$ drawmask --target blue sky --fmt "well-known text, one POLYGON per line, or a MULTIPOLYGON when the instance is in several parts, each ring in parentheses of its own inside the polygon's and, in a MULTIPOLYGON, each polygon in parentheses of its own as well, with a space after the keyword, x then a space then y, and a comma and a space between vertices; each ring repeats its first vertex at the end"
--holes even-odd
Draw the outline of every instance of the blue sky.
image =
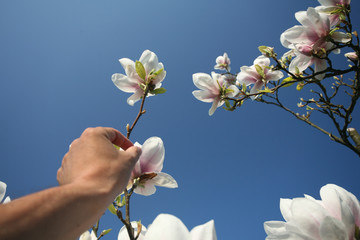
MULTIPOLYGON (((111 74, 124 72, 117 59, 125 57, 136 60, 146 48, 157 54, 168 74, 162 85, 168 90, 166 94, 148 98, 145 107, 147 111, 132 134, 131 140, 142 143, 152 135, 163 138, 166 152, 164 170, 178 181, 179 189, 158 189, 157 193, 149 197, 134 195, 132 199, 132 218, 148 226, 159 213, 169 213, 178 216, 189 229, 214 218, 218 239, 264 239, 263 221, 280 219, 279 198, 301 197, 305 193, 319 198, 319 188, 328 183, 335 183, 360 197, 360 184, 358 180, 360 161, 354 153, 277 108, 250 101, 233 113, 218 109, 212 117, 207 116, 210 105, 196 100, 190 93, 197 88, 192 84, 192 74, 198 72, 211 73, 217 56, 227 52, 231 60, 232 71, 238 72, 243 65, 250 65, 259 54, 257 47, 263 45, 273 46, 280 55, 287 51, 279 44, 280 33, 297 24, 293 13, 318 5, 317 1, 255 0, 249 2, 232 0, 216 1, 212 0, 182 1, 150 0, 127 1, 116 0, 94 1, 13 0, 0 2, 0 66, 0 100, 1 120, 0 149, 1 153, 0 180, 8 184, 8 195, 15 198, 56 185, 56 172, 69 145, 86 127, 109 126, 125 132, 125 125, 133 122, 140 104, 131 107, 125 102, 129 95, 118 90, 111 81, 111 74)), ((115 239, 122 223, 106 213, 99 228, 113 228, 113 232, 103 239, 115 239)), ((300 93, 290 87, 283 93, 295 107, 300 93)), ((360 111, 357 105, 352 126, 360 130, 360 111)), ((316 121, 326 128, 332 128, 331 123, 320 117, 316 121)), ((360 27, 360 17, 352 14, 355 30, 360 27)), ((360 2, 352 1, 352 13, 360 11, 360 2)))

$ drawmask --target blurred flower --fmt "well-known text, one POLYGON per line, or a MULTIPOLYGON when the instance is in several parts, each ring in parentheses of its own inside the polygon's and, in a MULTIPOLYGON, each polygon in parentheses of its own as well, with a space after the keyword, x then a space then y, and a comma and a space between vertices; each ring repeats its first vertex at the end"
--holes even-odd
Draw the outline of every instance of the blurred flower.
MULTIPOLYGON (((144 91, 146 86, 150 87, 153 90, 159 88, 166 75, 163 64, 158 62, 158 58, 155 53, 148 50, 145 50, 142 54, 139 60, 145 70, 144 76, 139 76, 139 73, 137 72, 136 63, 128 58, 123 58, 119 59, 120 64, 121 64, 125 71, 126 75, 116 73, 112 75, 112 80, 115 85, 122 91, 130 93, 135 93, 127 99, 127 103, 132 106, 144 95, 144 91)), ((149 92, 148 96, 153 96, 149 92)))
POLYGON ((96 240, 98 239, 95 234, 94 231, 91 231, 91 233, 88 231, 84 232, 80 237, 79 240, 96 240))
POLYGON ((142 153, 133 170, 131 178, 132 179, 132 183, 136 182, 136 187, 134 191, 135 193, 146 196, 154 194, 156 190, 155 186, 158 186, 170 188, 176 188, 178 187, 177 183, 173 177, 168 174, 161 172, 163 165, 164 158, 165 152, 163 141, 158 137, 151 137, 145 141, 143 146, 136 142, 134 145, 142 148, 142 153))
POLYGON ((321 188, 320 192, 321 200, 316 200, 306 194, 304 198, 286 199, 280 199, 280 210, 286 222, 278 221, 269 221, 264 223, 265 230, 268 236, 266 239, 291 239, 322 240, 326 239, 347 240, 355 240, 355 232, 358 232, 360 224, 360 209, 359 202, 355 196, 337 185, 329 184, 321 188))
POLYGON ((215 64, 214 69, 224 70, 229 71, 231 70, 230 66, 229 66, 231 62, 230 63, 230 59, 227 54, 228 53, 224 53, 224 55, 222 56, 218 56, 216 59, 216 66, 215 64))
POLYGON ((322 5, 315 8, 318 12, 329 14, 329 17, 331 26, 334 26, 338 24, 340 20, 339 16, 340 15, 335 12, 343 7, 348 7, 350 4, 351 0, 318 0, 318 2, 322 5))
MULTIPOLYGON (((280 71, 273 71, 268 68, 270 64, 270 59, 262 55, 255 59, 252 66, 243 66, 240 68, 240 72, 237 76, 237 80, 241 85, 245 84, 247 86, 254 84, 254 85, 250 91, 250 94, 254 94, 259 92, 265 84, 269 81, 276 81, 280 79, 285 75, 280 71)), ((258 96, 250 96, 253 100, 258 96)))
MULTIPOLYGON (((0 182, 0 204, 5 196, 7 185, 7 184, 1 181, 0 182)), ((3 203, 7 203, 11 201, 10 197, 9 196, 4 199, 3 203)))
POLYGON ((346 55, 344 56, 353 61, 357 61, 359 59, 357 54, 355 53, 357 52, 350 52, 343 55, 346 55))
MULTIPOLYGON (((311 65, 315 63, 315 72, 321 72, 327 68, 327 61, 321 57, 325 57, 327 51, 333 48, 334 44, 328 41, 327 38, 330 32, 330 22, 328 16, 325 14, 317 12, 314 8, 308 8, 308 11, 300 11, 295 14, 296 19, 303 25, 297 25, 289 29, 282 33, 280 39, 283 46, 293 50, 296 57, 291 62, 289 66, 289 71, 296 74, 296 67, 301 73, 311 65)), ((334 41, 345 43, 352 39, 347 34, 340 32, 334 32, 331 36, 334 41)), ((317 77, 321 79, 325 76, 322 74, 317 77)))
MULTIPOLYGON (((142 227, 141 234, 140 232, 139 240, 144 240, 142 239, 151 240, 217 240, 215 228, 214 221, 212 220, 202 225, 200 225, 192 229, 190 232, 180 219, 172 215, 168 214, 159 214, 153 222, 148 228, 142 227)), ((120 231, 118 236, 118 240, 129 240, 126 228, 122 227, 120 231)), ((132 226, 134 227, 138 224, 133 221, 132 226)), ((137 233, 137 228, 135 230, 137 233)))
POLYGON ((233 85, 228 87, 228 83, 225 81, 226 77, 221 77, 223 76, 212 71, 211 75, 204 73, 197 73, 193 74, 193 84, 201 90, 196 90, 192 92, 195 98, 201 101, 206 102, 213 102, 212 106, 209 111, 209 115, 212 116, 216 109, 224 104, 224 100, 222 100, 222 97, 232 97, 236 96, 239 92, 238 88, 233 85))

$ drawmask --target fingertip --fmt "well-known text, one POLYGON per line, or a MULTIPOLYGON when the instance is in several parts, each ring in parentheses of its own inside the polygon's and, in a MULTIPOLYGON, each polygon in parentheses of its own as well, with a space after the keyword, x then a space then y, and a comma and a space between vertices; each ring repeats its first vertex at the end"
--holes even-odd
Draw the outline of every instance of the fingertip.
POLYGON ((130 147, 125 151, 131 154, 133 159, 137 159, 135 160, 137 161, 141 155, 142 151, 143 150, 139 147, 135 146, 132 146, 130 147))

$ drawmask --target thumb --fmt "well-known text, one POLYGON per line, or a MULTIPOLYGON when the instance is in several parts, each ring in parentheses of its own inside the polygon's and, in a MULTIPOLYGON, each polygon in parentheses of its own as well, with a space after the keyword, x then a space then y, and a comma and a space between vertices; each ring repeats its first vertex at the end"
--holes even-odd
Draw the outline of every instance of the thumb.
POLYGON ((128 155, 132 161, 133 164, 135 164, 138 160, 141 155, 142 151, 140 147, 135 146, 131 146, 133 147, 130 147, 126 150, 125 151, 128 155))

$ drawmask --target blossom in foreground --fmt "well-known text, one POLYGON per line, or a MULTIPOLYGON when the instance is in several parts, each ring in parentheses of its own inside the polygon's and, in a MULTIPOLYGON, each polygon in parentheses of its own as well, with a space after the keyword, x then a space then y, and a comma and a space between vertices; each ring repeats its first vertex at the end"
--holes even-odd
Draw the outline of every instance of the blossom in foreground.
MULTIPOLYGON (((127 103, 132 106, 139 100, 143 97, 146 86, 155 89, 159 88, 166 75, 166 71, 164 71, 164 67, 162 63, 158 62, 158 58, 156 54, 146 49, 142 54, 139 60, 143 67, 144 72, 137 70, 136 63, 128 58, 123 58, 119 59, 120 64, 121 64, 125 71, 126 75, 118 73, 112 74, 112 80, 115 85, 122 91, 130 93, 135 93, 127 99, 127 103)), ((148 94, 149 97, 153 94, 148 94)))
MULTIPOLYGON (((7 185, 7 184, 1 181, 0 182, 0 204, 5 196, 7 185)), ((4 201, 3 202, 3 203, 7 203, 11 201, 9 196, 7 197, 6 197, 4 201)))
POLYGON ((216 59, 216 66, 215 64, 214 69, 230 71, 231 70, 230 65, 231 61, 230 63, 230 59, 227 54, 228 53, 224 53, 224 55, 222 56, 218 56, 216 59))
POLYGON ((226 80, 227 79, 220 74, 213 72, 212 71, 211 75, 204 73, 197 73, 193 74, 193 84, 201 90, 196 90, 192 92, 195 98, 201 101, 206 102, 212 102, 212 106, 209 111, 210 117, 214 113, 216 109, 224 104, 224 100, 221 99, 224 97, 232 97, 236 96, 239 92, 238 88, 232 84, 230 87, 226 80))
POLYGON ((360 207, 358 199, 351 193, 336 185, 332 184, 328 184, 321 188, 320 192, 321 200, 316 200, 306 194, 304 198, 286 199, 280 199, 280 209, 285 221, 269 221, 264 223, 264 227, 267 234, 267 239, 275 240, 276 239, 291 239, 322 240, 326 239, 347 240, 354 240, 356 231, 358 232, 360 224, 360 207))
POLYGON ((158 137, 151 137, 145 141, 143 146, 136 142, 134 145, 142 148, 142 153, 135 166, 132 172, 131 178, 132 184, 135 180, 136 184, 135 193, 146 196, 154 194, 156 190, 155 186, 158 186, 170 188, 176 188, 178 187, 177 183, 173 177, 168 174, 161 172, 162 171, 165 152, 163 141, 158 137))
POLYGON ((96 240, 98 239, 95 234, 94 231, 91 231, 91 233, 88 231, 84 232, 80 237, 79 240, 96 240))
MULTIPOLYGON (((138 239, 141 240, 147 239, 145 240, 216 240, 217 238, 215 228, 214 221, 212 220, 202 225, 200 225, 192 229, 190 232, 180 219, 172 215, 168 214, 159 214, 153 222, 148 228, 142 227, 140 235, 138 239)), ((120 231, 118 236, 118 240, 129 240, 126 228, 122 227, 120 231)), ((135 235, 137 234, 136 221, 132 225, 135 229, 135 235)))
POLYGON ((336 12, 343 7, 347 8, 350 4, 351 0, 318 0, 318 2, 322 5, 315 8, 318 11, 324 13, 329 14, 329 17, 331 26, 334 26, 339 23, 340 19, 340 18, 339 14, 333 13, 334 11, 336 12))
MULTIPOLYGON (((280 39, 283 46, 293 50, 296 57, 291 62, 289 66, 289 71, 293 73, 297 73, 297 69, 302 72, 314 63, 315 66, 315 72, 321 72, 327 68, 327 63, 325 59, 322 58, 326 56, 325 51, 331 50, 334 46, 334 44, 328 41, 327 38, 330 32, 330 20, 326 14, 320 13, 313 8, 308 8, 308 11, 300 11, 295 14, 296 19, 303 25, 297 25, 287 30, 281 35, 280 39)), ((331 36, 334 41, 344 43, 348 42, 352 39, 347 34, 340 32, 334 32, 331 36)), ((317 77, 321 79, 325 76, 321 74, 317 77)))
MULTIPOLYGON (((250 94, 255 94, 259 92, 264 86, 268 81, 275 81, 279 80, 283 77, 283 73, 280 71, 273 71, 268 68, 270 64, 270 59, 262 55, 255 59, 252 66, 243 66, 240 68, 240 72, 237 76, 237 80, 239 84, 248 86, 254 84, 250 91, 250 94)), ((254 96, 254 95, 250 97, 254 100, 258 95, 254 96)))

